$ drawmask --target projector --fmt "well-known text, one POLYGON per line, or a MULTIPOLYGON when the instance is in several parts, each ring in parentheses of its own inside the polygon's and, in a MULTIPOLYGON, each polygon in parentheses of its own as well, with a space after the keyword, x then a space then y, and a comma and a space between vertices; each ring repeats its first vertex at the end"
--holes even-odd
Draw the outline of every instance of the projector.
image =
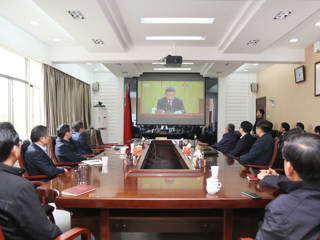
POLYGON ((174 56, 168 55, 166 58, 166 65, 164 66, 169 67, 181 67, 182 61, 182 56, 174 56))

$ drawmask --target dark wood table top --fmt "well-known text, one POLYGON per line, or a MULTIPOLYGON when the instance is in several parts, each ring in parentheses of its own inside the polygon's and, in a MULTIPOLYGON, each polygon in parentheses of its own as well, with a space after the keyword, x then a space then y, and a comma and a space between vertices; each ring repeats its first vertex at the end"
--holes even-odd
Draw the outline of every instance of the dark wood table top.
MULTIPOLYGON (((206 157, 206 167, 200 170, 204 174, 200 177, 183 177, 169 178, 163 177, 125 178, 125 174, 123 161, 120 157, 118 150, 108 149, 96 157, 97 160, 104 156, 109 156, 108 167, 106 168, 101 165, 95 165, 89 166, 89 180, 88 184, 97 187, 94 192, 89 193, 75 197, 59 195, 56 199, 56 207, 61 208, 150 208, 182 209, 189 208, 262 208, 267 204, 274 199, 271 187, 266 191, 262 191, 257 187, 257 183, 251 183, 247 181, 246 174, 239 174, 239 170, 240 164, 236 161, 226 157, 221 153, 217 156, 212 156, 206 157), (215 165, 219 166, 219 180, 222 184, 220 191, 215 194, 208 194, 206 191, 206 179, 211 176, 211 166, 215 165), (259 194, 264 197, 258 200, 254 200, 242 194, 243 191, 251 191, 259 194)), ((78 185, 75 179, 75 174, 74 169, 54 179, 41 187, 44 188, 55 189, 60 192, 65 189, 78 185)))

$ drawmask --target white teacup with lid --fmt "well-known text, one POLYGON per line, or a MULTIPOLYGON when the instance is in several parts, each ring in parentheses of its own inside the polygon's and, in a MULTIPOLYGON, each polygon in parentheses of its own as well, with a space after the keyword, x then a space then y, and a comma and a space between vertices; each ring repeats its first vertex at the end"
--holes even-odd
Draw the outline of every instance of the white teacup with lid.
POLYGON ((213 194, 217 193, 220 189, 222 185, 221 182, 218 182, 219 180, 215 178, 211 177, 212 178, 207 178, 206 180, 207 182, 206 189, 209 194, 213 194))

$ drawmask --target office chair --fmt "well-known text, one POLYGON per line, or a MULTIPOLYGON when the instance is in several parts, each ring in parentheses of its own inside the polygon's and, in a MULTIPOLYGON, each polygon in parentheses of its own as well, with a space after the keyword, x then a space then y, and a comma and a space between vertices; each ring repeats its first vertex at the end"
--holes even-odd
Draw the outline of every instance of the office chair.
POLYGON ((95 139, 96 141, 96 145, 100 148, 110 148, 114 145, 118 143, 112 143, 104 144, 102 140, 101 133, 101 131, 99 130, 94 130, 95 139))
POLYGON ((97 145, 95 136, 91 136, 90 130, 88 129, 84 130, 83 133, 84 133, 88 144, 94 153, 95 152, 101 152, 105 150, 101 148, 97 148, 97 145))
MULTIPOLYGON (((85 228, 76 227, 72 229, 54 239, 55 240, 71 240, 78 236, 82 235, 82 239, 85 240, 91 240, 91 235, 89 230, 85 228)), ((0 240, 5 240, 1 227, 1 224, 0 227, 0 240)))

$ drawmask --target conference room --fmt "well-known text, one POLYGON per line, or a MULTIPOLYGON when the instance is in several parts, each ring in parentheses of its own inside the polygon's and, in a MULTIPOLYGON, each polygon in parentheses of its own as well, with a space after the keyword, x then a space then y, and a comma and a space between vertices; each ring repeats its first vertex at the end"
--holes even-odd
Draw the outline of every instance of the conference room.
MULTIPOLYGON (((35 125, 47 125, 50 135, 57 135, 56 131, 59 124, 82 121, 88 131, 91 127, 100 131, 103 144, 109 144, 104 154, 109 157, 108 172, 102 172, 102 166, 92 166, 90 183, 97 188, 96 192, 74 198, 58 196, 56 200, 56 223, 64 232, 76 226, 86 227, 93 233, 97 233, 96 239, 144 239, 178 238, 191 239, 236 239, 240 237, 255 237, 264 207, 275 198, 270 192, 260 190, 255 183, 249 183, 238 171, 240 164, 235 160, 231 166, 223 154, 207 157, 206 167, 199 171, 200 175, 183 177, 172 176, 126 177, 122 159, 109 147, 124 142, 126 86, 130 86, 131 118, 134 126, 185 126, 205 128, 211 123, 217 122, 217 140, 222 139, 227 125, 233 123, 237 132, 243 120, 255 124, 257 108, 265 109, 265 119, 273 123, 273 130, 279 130, 282 122, 288 122, 292 129, 298 121, 304 123, 306 132, 311 133, 319 123, 320 111, 320 80, 319 63, 320 35, 318 30, 320 19, 320 2, 293 0, 235 1, 125 0, 64 1, 33 0, 6 0, 0 2, 0 77, 1 95, 0 122, 11 122, 22 140, 29 139, 31 131, 35 125), (219 180, 222 184, 220 191, 211 195, 206 192, 206 179, 210 177, 210 166, 219 166, 219 180), (166 97, 168 85, 175 88, 174 97, 184 102, 177 110, 169 103, 161 107, 160 100, 166 97), (106 201, 98 203, 87 219, 81 210, 90 196, 106 201), (261 200, 255 201, 241 194, 242 191, 252 191, 263 196, 261 200), (79 209, 72 208, 69 201, 79 198, 79 209), (240 223, 257 226, 242 231, 240 223), (153 214, 161 219, 152 223, 149 217, 153 214), (243 221, 244 212, 240 208, 247 210, 249 217, 243 221), (236 183, 240 184, 239 191, 231 185, 236 183), (110 188, 109 192, 103 193, 102 188, 110 188), (136 218, 142 208, 141 219, 136 218), (113 185, 121 186, 117 190, 113 185)), ((76 184, 76 180, 57 177, 52 182, 59 192, 76 184)), ((189 134, 190 145, 195 148, 194 135, 189 134)), ((188 161, 181 151, 177 149, 183 161, 188 161)), ((68 174, 71 179, 75 173, 72 169, 68 174)))

